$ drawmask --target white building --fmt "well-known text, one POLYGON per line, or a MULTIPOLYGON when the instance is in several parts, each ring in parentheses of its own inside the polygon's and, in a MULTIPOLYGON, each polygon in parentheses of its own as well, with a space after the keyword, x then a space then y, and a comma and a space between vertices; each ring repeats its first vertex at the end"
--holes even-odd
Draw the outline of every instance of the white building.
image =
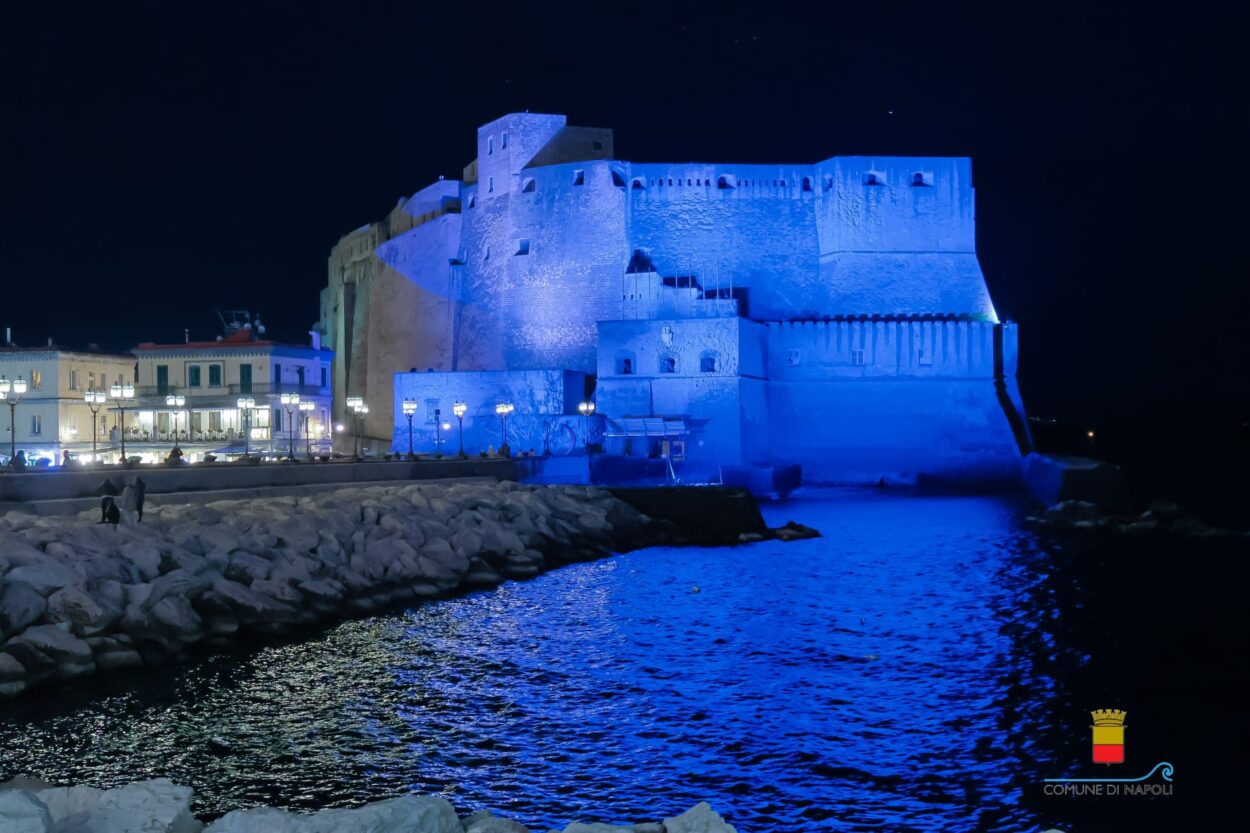
POLYGON ((195 461, 210 453, 228 457, 245 451, 280 454, 292 449, 301 456, 310 445, 314 452, 327 450, 332 440, 330 368, 334 352, 321 348, 316 334, 308 346, 262 339, 252 328, 241 328, 216 341, 166 344, 142 343, 132 350, 137 361, 136 416, 125 441, 148 456, 161 457, 177 442, 189 460, 195 461), (295 403, 282 403, 282 395, 298 395, 300 403, 313 403, 301 411, 295 403), (254 404, 250 414, 239 408, 240 398, 250 398, 254 404), (183 405, 169 403, 171 395, 184 397, 183 405))
MULTIPOLYGON (((0 407, 0 459, 7 465, 11 453, 22 449, 31 465, 58 464, 66 450, 77 459, 90 459, 93 447, 93 420, 97 446, 102 456, 107 457, 111 446, 110 438, 117 435, 119 413, 106 403, 93 415, 84 395, 88 391, 107 390, 112 384, 134 383, 135 359, 131 356, 92 351, 79 351, 63 349, 51 344, 43 347, 31 348, 9 345, 0 347, 0 376, 9 381, 9 391, 0 406, 15 404, 14 408, 0 407), (16 390, 19 380, 25 383, 25 392, 18 396, 16 390)), ((133 424, 134 417, 127 412, 127 424, 133 424)))

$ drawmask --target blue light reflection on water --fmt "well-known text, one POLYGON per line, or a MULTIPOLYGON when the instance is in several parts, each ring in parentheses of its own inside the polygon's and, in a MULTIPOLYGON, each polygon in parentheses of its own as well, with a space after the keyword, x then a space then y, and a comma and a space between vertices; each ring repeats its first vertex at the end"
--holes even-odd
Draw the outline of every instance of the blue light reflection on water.
POLYGON ((1063 765, 1041 741, 1064 697, 1048 674, 1083 661, 1054 637, 1046 554, 1019 522, 1019 504, 991 498, 912 498, 848 491, 765 507, 772 524, 794 518, 822 529, 823 539, 723 549, 653 549, 568 567, 526 582, 396 615, 342 624, 307 642, 209 660, 168 674, 163 683, 78 704, 71 711, 0 723, 4 770, 106 784, 159 775, 196 786, 201 812, 216 813, 255 802, 300 807, 355 804, 409 790, 446 794, 461 810, 487 806, 542 830, 580 818, 622 823, 662 818, 706 799, 741 830, 1033 830, 1039 822, 1022 802, 1022 790, 1063 765))

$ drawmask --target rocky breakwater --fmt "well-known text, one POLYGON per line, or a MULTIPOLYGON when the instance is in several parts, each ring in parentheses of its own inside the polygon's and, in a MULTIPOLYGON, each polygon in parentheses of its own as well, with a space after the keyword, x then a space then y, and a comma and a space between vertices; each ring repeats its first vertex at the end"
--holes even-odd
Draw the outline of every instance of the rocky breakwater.
POLYGON ((220 647, 254 635, 281 635, 307 625, 530 577, 554 566, 653 544, 682 542, 683 534, 674 524, 652 519, 606 491, 592 487, 520 485, 509 481, 344 488, 308 496, 160 506, 149 511, 140 525, 96 525, 96 514, 49 518, 9 511, 0 521, 0 696, 16 696, 40 684, 107 670, 160 663, 194 644, 220 647))
MULTIPOLYGON (((107 790, 82 786, 58 787, 33 779, 19 778, 0 784, 0 829, 8 833, 219 833, 471 833, 531 833, 527 827, 484 810, 461 818, 445 797, 407 795, 350 809, 330 809, 312 813, 295 813, 273 808, 254 808, 234 811, 207 825, 191 814, 192 790, 161 778, 107 790)), ((627 825, 576 822, 550 833, 736 833, 707 803, 701 803, 681 815, 656 822, 627 825)))

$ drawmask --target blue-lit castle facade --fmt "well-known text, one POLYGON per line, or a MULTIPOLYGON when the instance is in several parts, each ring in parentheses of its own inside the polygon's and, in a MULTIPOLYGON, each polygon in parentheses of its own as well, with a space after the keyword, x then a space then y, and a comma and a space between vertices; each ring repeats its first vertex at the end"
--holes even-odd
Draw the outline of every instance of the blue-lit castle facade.
POLYGON ((402 304, 390 304, 375 325, 396 331, 368 334, 400 350, 390 393, 394 449, 408 450, 408 426, 400 406, 406 398, 419 402, 414 445, 428 451, 460 399, 471 408, 465 419, 466 450, 472 453, 503 441, 493 406, 506 398, 516 406, 507 437, 513 449, 579 453, 589 434, 610 456, 651 455, 679 448, 683 466, 713 475, 720 465, 802 465, 808 482, 1016 481, 1029 439, 1016 383, 1016 330, 996 316, 976 255, 974 196, 969 158, 835 157, 813 164, 632 163, 615 159, 610 130, 569 126, 562 115, 509 114, 477 130, 477 155, 460 181, 440 180, 396 206, 407 227, 375 245, 376 270, 403 277, 402 304), (590 397, 598 408, 594 423, 577 416, 577 403, 590 397))

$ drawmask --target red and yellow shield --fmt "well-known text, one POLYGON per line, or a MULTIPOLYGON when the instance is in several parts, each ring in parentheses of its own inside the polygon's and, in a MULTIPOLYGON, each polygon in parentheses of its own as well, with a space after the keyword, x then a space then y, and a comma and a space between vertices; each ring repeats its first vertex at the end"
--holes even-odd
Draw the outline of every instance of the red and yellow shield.
POLYGON ((1125 759, 1125 727, 1126 710, 1105 709, 1092 711, 1092 758, 1094 763, 1109 764, 1123 763, 1125 759))

